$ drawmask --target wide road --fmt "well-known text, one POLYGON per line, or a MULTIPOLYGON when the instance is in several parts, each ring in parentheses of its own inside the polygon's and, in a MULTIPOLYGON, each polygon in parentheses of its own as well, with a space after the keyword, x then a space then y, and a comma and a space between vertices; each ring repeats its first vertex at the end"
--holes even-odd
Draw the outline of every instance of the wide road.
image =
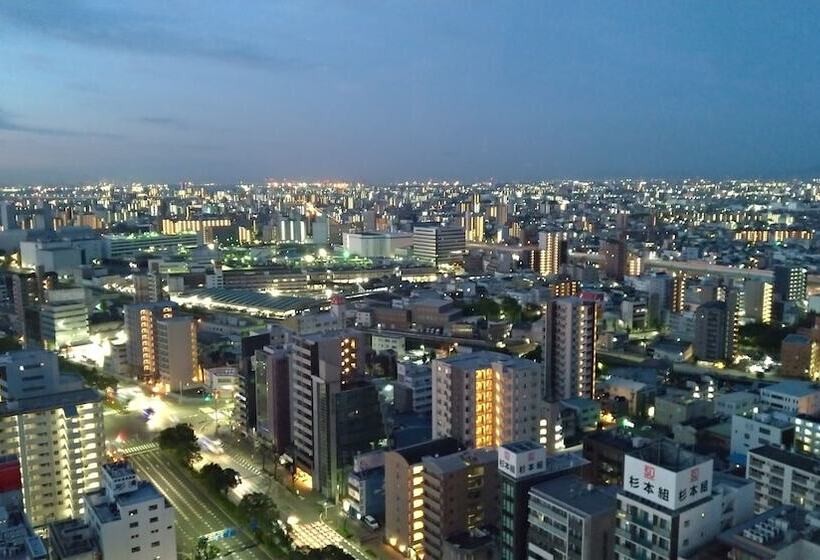
POLYGON ((228 557, 239 560, 271 560, 275 557, 257 545, 249 531, 238 523, 223 506, 200 487, 192 478, 190 474, 171 460, 162 451, 149 451, 131 456, 129 460, 139 475, 144 479, 150 480, 173 505, 176 511, 176 528, 178 549, 180 553, 192 553, 199 536, 229 528, 236 528, 238 532, 237 536, 214 543, 222 552, 221 557, 228 557))

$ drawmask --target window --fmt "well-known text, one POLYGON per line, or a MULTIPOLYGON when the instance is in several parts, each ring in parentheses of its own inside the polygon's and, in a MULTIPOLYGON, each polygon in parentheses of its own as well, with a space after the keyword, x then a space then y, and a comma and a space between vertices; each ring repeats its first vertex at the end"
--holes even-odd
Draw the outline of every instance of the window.
POLYGON ((152 504, 154 505, 150 505, 148 509, 150 510, 148 511, 153 511, 157 510, 158 506, 157 504, 152 504))
POLYGON ((133 528, 138 527, 138 522, 133 522, 129 524, 129 528, 133 528))
POLYGON ((137 514, 138 512, 138 510, 134 509, 135 510, 130 510, 128 513, 129 516, 133 516, 137 514))
POLYGON ((138 552, 142 549, 139 546, 131 548, 131 552, 134 553, 138 552))
POLYGON ((160 546, 160 541, 155 541, 151 543, 151 547, 155 548, 160 546))
POLYGON ((149 521, 150 523, 154 523, 158 521, 158 517, 151 517, 149 521))

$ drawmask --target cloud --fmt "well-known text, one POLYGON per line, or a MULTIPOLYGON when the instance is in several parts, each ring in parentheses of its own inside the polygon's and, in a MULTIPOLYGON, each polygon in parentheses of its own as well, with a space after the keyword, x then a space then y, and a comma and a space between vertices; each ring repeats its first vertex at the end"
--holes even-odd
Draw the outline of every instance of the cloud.
POLYGON ((168 18, 162 19, 128 10, 118 3, 104 7, 92 6, 82 0, 63 0, 56 2, 41 0, 27 0, 23 2, 0 2, 0 22, 5 22, 15 28, 39 33, 50 38, 55 38, 81 46, 110 50, 134 52, 140 54, 200 58, 272 71, 292 70, 307 67, 303 62, 273 54, 259 49, 253 45, 208 33, 206 37, 192 37, 181 30, 191 27, 185 22, 180 22, 176 25, 168 18))
POLYGON ((180 129, 188 129, 188 124, 182 120, 177 118, 165 116, 143 116, 136 119, 140 123, 162 127, 180 129))
POLYGON ((116 134, 99 132, 81 131, 69 129, 33 126, 22 123, 14 116, 0 109, 0 132, 26 133, 46 136, 63 137, 88 137, 111 138, 120 138, 121 136, 116 134))

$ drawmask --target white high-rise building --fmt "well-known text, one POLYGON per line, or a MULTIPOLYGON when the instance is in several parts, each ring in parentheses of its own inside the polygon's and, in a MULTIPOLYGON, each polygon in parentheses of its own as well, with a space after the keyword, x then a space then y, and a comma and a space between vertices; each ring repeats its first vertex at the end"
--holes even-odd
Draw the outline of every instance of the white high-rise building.
POLYGON ((754 486, 751 481, 733 476, 713 473, 713 460, 695 454, 668 440, 661 440, 625 454, 623 486, 617 497, 618 508, 615 535, 615 552, 617 560, 632 560, 636 558, 671 559, 688 556, 712 540, 720 533, 748 520, 753 516, 754 500, 754 486))
POLYGON ((101 396, 96 390, 86 387, 79 376, 60 374, 56 355, 45 351, 17 351, 0 357, 0 455, 17 455, 20 459, 25 509, 34 527, 65 518, 81 516, 84 508, 83 495, 100 486, 100 468, 105 457, 101 396))
POLYGON ((129 463, 108 463, 103 466, 103 487, 86 495, 87 505, 85 519, 96 535, 99 550, 103 559, 134 560, 172 560, 177 558, 175 523, 175 511, 172 505, 156 488, 151 482, 140 480, 129 463))

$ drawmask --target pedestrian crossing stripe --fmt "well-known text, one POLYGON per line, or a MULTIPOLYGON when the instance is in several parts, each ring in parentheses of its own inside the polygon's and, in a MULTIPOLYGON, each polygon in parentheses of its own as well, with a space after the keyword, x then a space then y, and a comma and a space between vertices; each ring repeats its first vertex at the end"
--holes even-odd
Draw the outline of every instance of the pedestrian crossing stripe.
POLYGON ((158 444, 154 442, 145 443, 126 447, 123 447, 122 452, 127 455, 134 455, 154 451, 159 449, 158 444))

